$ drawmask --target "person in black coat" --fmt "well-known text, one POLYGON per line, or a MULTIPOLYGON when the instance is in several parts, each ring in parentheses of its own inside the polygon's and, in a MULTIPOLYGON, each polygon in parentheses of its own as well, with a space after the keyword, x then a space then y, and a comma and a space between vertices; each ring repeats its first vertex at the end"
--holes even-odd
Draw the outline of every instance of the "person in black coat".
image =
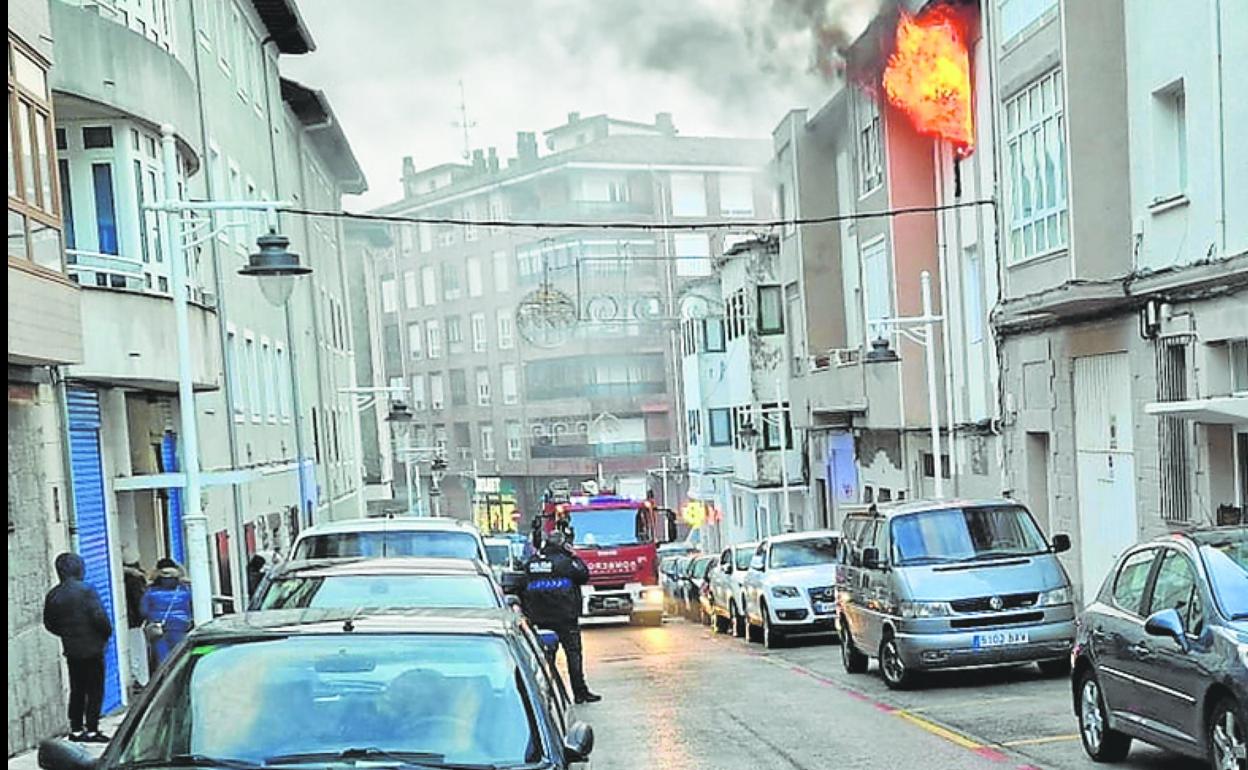
POLYGON ((581 587, 589 581, 588 567, 571 549, 563 532, 556 530, 548 535, 542 550, 525 563, 521 600, 526 615, 537 627, 555 632, 565 653, 571 685, 576 703, 598 702, 602 697, 591 692, 585 682, 579 620, 582 602, 581 587))
POLYGON ((99 720, 104 691, 105 673, 104 651, 112 632, 112 624, 94 587, 84 582, 84 563, 79 555, 71 553, 62 553, 55 559, 55 569, 61 582, 46 595, 43 616, 45 629, 60 638, 67 663, 70 686, 68 715, 71 726, 70 740, 107 743, 109 739, 99 731, 99 720))

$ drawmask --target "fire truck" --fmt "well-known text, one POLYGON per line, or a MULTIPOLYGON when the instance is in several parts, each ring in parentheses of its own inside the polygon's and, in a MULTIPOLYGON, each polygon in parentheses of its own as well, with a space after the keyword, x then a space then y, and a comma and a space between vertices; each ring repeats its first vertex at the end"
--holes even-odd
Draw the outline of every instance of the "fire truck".
POLYGON ((628 617, 633 624, 660 625, 663 615, 663 595, 658 583, 657 545, 671 541, 675 533, 675 513, 658 507, 653 499, 635 500, 599 489, 592 483, 585 483, 578 494, 571 493, 567 485, 552 484, 545 495, 542 509, 533 527, 547 533, 560 529, 567 534, 574 550, 585 562, 590 572, 590 582, 583 590, 582 616, 590 617, 628 617))

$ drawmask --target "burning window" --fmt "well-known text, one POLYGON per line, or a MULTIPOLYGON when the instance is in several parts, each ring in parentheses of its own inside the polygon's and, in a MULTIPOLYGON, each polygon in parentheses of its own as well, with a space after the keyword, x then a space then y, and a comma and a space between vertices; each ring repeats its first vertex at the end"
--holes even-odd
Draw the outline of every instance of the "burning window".
POLYGON ((1009 256, 1016 261, 1064 248, 1067 243, 1066 147, 1064 129, 1062 72, 1056 69, 1034 81, 1005 104, 1005 123, 1009 226, 1009 256))
POLYGON ((873 96, 859 91, 855 99, 856 109, 857 151, 859 191, 860 195, 866 195, 880 186, 883 181, 882 131, 879 108, 873 96))

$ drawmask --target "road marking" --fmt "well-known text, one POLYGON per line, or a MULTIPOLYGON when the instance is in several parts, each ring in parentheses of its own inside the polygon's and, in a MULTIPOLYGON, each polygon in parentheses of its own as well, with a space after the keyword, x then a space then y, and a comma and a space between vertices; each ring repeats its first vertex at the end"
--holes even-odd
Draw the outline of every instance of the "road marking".
POLYGON ((897 710, 892 712, 897 716, 917 726, 926 731, 968 750, 977 751, 985 747, 982 744, 906 710, 897 710))
POLYGON ((973 700, 959 701, 943 704, 935 704, 931 706, 908 709, 912 713, 923 713, 935 711, 942 711, 976 706, 993 705, 1008 702, 1027 700, 1034 700, 1036 696, 1000 696, 1002 697, 984 698, 973 700))
POLYGON ((1081 736, 1078 734, 1066 734, 1062 735, 1058 735, 1001 742, 999 745, 1006 747, 1013 747, 1045 744, 1078 740, 1081 736))

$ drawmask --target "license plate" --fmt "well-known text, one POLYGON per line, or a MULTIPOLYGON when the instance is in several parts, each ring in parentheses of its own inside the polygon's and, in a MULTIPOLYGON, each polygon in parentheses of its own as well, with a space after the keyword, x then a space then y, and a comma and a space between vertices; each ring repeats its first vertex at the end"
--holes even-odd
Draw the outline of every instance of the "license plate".
POLYGON ((1003 631, 983 634, 977 634, 973 636, 972 647, 978 649, 1025 644, 1029 643, 1029 633, 1021 631, 1003 631))
POLYGON ((817 614, 829 614, 835 611, 835 602, 825 602, 821 601, 814 603, 814 609, 817 614))

